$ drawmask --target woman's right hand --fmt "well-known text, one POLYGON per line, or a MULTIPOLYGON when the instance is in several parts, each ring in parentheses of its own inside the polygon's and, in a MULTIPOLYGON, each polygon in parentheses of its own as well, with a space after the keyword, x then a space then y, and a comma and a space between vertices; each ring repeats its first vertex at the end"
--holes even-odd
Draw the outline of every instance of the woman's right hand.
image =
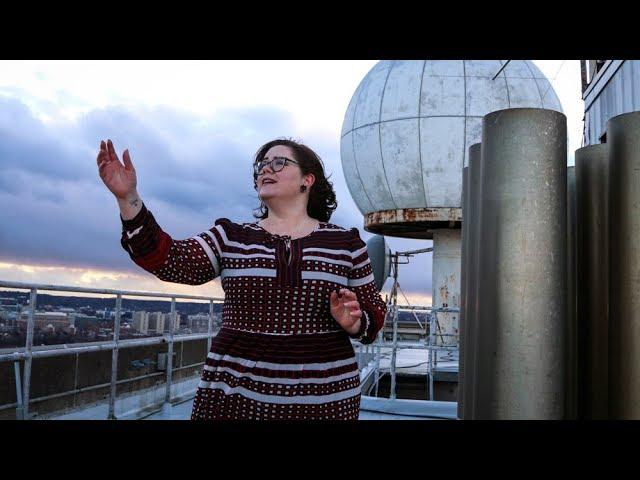
POLYGON ((126 199, 136 192, 137 182, 136 172, 129 155, 128 149, 123 152, 123 165, 119 160, 111 140, 108 140, 106 144, 102 140, 100 146, 100 150, 97 157, 97 162, 101 179, 118 200, 126 199))

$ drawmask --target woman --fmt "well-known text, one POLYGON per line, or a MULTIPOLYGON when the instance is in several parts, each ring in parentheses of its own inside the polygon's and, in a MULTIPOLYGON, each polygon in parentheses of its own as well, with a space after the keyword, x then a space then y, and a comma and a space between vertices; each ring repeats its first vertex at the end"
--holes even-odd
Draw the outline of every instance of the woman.
POLYGON ((210 229, 186 240, 174 240, 161 229, 138 195, 136 173, 127 149, 121 164, 111 141, 101 143, 97 160, 101 179, 118 200, 123 228, 121 244, 136 264, 164 281, 195 285, 203 284, 220 276, 225 295, 222 313, 222 328, 212 342, 193 405, 192 419, 358 419, 360 396, 359 373, 350 337, 366 344, 373 342, 382 326, 387 308, 375 285, 366 246, 356 228, 346 229, 328 222, 336 207, 335 194, 325 175, 320 158, 308 147, 290 140, 279 139, 267 143, 258 150, 254 163, 254 186, 262 203, 258 222, 238 224, 226 218, 218 218, 210 229))

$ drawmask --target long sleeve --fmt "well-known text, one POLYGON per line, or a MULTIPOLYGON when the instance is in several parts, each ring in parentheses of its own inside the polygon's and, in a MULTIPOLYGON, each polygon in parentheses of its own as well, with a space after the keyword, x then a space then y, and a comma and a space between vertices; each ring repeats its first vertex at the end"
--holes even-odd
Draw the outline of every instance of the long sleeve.
POLYGON ((200 285, 212 280, 219 276, 221 272, 223 255, 220 247, 223 243, 221 222, 229 219, 219 219, 215 221, 214 227, 191 238, 183 240, 173 240, 170 235, 163 231, 152 214, 143 203, 141 211, 132 220, 125 220, 120 216, 122 227, 121 245, 137 265, 164 281, 183 284, 200 285))
POLYGON ((366 244, 360 237, 357 227, 350 230, 354 235, 350 249, 353 263, 349 276, 348 288, 356 293, 363 314, 359 331, 349 336, 365 344, 375 342, 378 332, 382 329, 387 311, 387 306, 381 297, 380 293, 376 286, 366 244))

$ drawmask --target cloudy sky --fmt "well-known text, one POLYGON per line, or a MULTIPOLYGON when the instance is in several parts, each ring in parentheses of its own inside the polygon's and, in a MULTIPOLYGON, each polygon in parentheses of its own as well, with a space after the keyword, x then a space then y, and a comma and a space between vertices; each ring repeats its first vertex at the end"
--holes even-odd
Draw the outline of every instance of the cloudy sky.
MULTIPOLYGON (((345 112, 355 88, 377 61, 0 61, 0 280, 64 285, 180 293, 223 297, 219 279, 202 286, 186 286, 163 282, 136 266, 119 244, 121 228, 117 203, 99 178, 95 159, 101 139, 112 138, 119 154, 128 147, 138 175, 138 192, 165 231, 175 239, 187 238, 211 227, 215 218, 226 217, 238 222, 254 221, 252 211, 260 205, 251 178, 252 156, 260 145, 276 137, 287 136, 303 141, 321 155, 340 204, 330 221, 346 227, 357 226, 365 242, 371 235, 363 230, 363 218, 348 192, 340 161, 340 133, 345 112)), ((569 130, 569 165, 581 141, 583 106, 580 93, 580 72, 578 60, 534 61, 551 81, 562 103, 569 130)), ((420 254, 400 268, 400 286, 412 304, 431 304, 431 254, 420 254)), ((386 240, 394 252, 430 247, 432 242, 390 238, 386 240)), ((389 292, 390 279, 382 290, 389 292)))

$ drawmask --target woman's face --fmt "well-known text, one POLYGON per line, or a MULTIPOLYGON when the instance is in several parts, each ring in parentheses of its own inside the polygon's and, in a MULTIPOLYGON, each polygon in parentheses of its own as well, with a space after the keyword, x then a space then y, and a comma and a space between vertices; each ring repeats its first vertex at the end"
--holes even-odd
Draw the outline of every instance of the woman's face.
MULTIPOLYGON (((302 185, 302 177, 300 168, 297 163, 286 162, 285 166, 279 172, 274 172, 270 165, 265 166, 257 179, 258 195, 263 201, 274 198, 294 197, 300 194, 300 185, 302 185), (272 180, 276 183, 270 183, 266 180, 272 180)), ((284 157, 292 160, 296 160, 293 150, 289 147, 284 145, 276 145, 269 149, 265 155, 264 160, 271 160, 275 157, 284 157)))

